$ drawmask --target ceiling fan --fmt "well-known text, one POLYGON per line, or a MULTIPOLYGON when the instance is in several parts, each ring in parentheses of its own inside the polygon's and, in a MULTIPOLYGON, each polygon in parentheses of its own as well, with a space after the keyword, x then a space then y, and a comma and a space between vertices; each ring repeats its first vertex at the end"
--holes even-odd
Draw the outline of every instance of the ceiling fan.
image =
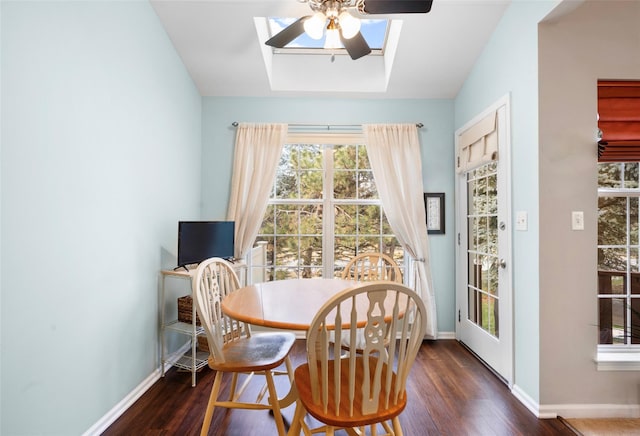
POLYGON ((300 18, 266 41, 265 44, 276 48, 284 47, 305 32, 313 39, 321 39, 326 29, 325 48, 338 48, 340 42, 354 61, 372 52, 370 48, 360 31, 360 20, 356 17, 349 13, 349 9, 355 9, 360 14, 367 15, 384 14, 425 13, 430 12, 433 0, 300 0, 308 3, 314 13, 300 18))

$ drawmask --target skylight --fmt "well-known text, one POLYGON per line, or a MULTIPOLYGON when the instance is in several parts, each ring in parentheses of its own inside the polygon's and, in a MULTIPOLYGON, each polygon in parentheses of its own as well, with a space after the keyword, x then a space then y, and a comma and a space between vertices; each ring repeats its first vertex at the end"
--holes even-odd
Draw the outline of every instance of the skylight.
MULTIPOLYGON (((383 19, 361 19, 361 32, 367 43, 372 50, 372 54, 383 54, 387 39, 389 20, 383 19)), ((274 49, 274 53, 301 53, 334 52, 337 50, 328 50, 324 49, 326 31, 321 40, 312 39, 305 32, 283 48, 279 49, 274 49)), ((269 17, 268 22, 269 31, 271 36, 275 35, 295 21, 295 18, 269 17)), ((339 51, 347 52, 342 47, 339 51)))

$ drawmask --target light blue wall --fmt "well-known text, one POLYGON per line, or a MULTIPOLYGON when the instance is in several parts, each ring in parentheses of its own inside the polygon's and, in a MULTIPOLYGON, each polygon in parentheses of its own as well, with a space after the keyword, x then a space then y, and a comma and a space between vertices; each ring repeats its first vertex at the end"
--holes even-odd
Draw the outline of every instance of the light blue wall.
POLYGON ((455 129, 459 128, 483 110, 506 94, 510 94, 511 108, 511 127, 512 217, 515 218, 515 211, 527 211, 529 219, 528 232, 512 231, 513 243, 513 259, 515 384, 535 400, 539 402, 539 307, 538 244, 539 232, 538 213, 538 112, 537 23, 556 5, 555 1, 518 1, 511 4, 464 84, 455 101, 455 129))
POLYGON ((453 180, 454 157, 453 138, 453 100, 427 100, 413 99, 393 100, 371 99, 255 98, 203 98, 203 167, 202 172, 203 218, 220 219, 225 218, 230 188, 235 131, 231 126, 232 122, 271 122, 331 124, 393 123, 400 122, 421 122, 425 125, 420 131, 422 150, 423 183, 426 191, 446 193, 446 234, 429 237, 437 308, 439 332, 453 332, 455 327, 454 320, 455 297, 454 293, 453 180))
POLYGON ((7 435, 81 435, 158 368, 158 270, 175 264, 177 221, 180 216, 198 216, 200 207, 201 98, 148 2, 1 2, 1 92, 2 99, 1 198, 1 394, 2 408, 0 433, 7 435))

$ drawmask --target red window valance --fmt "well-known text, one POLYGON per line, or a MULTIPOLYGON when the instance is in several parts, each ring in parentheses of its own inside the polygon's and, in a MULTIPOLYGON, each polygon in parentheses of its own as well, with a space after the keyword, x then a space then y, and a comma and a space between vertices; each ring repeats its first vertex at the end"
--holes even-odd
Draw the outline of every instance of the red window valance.
POLYGON ((640 162, 640 81, 598 81, 598 127, 602 132, 602 137, 598 144, 598 162, 640 162))

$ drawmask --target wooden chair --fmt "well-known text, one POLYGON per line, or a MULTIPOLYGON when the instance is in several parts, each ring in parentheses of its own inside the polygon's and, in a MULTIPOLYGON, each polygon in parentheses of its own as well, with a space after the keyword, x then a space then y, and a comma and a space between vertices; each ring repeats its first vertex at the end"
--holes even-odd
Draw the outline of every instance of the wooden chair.
MULTIPOLYGON (((347 264, 341 274, 342 279, 361 281, 374 281, 385 280, 399 283, 403 283, 403 278, 401 270, 395 261, 388 255, 381 253, 360 253, 351 259, 347 264)), ((363 332, 359 331, 354 342, 347 337, 343 335, 341 342, 342 346, 348 350, 354 343, 357 350, 361 349, 364 341, 363 332)))
POLYGON ((307 362, 295 369, 294 382, 298 396, 295 414, 288 435, 299 435, 301 428, 307 436, 319 429, 311 430, 305 420, 306 412, 326 426, 320 429, 331 435, 339 428, 344 428, 349 435, 364 434, 364 426, 374 426, 370 434, 376 434, 379 424, 388 435, 403 435, 398 417, 407 404, 406 384, 408 375, 423 339, 426 329, 426 310, 421 298, 411 289, 399 283, 386 281, 360 284, 339 293, 322 307, 314 318, 307 332, 307 362), (340 358, 342 351, 339 345, 331 342, 329 332, 334 331, 339 337, 345 330, 354 339, 358 328, 364 328, 366 343, 361 354, 353 348, 340 358))
POLYGON ((296 337, 291 333, 268 333, 252 334, 249 326, 231 319, 224 315, 221 310, 221 302, 224 297, 239 287, 239 281, 229 262, 219 258, 212 258, 204 261, 198 266, 193 281, 193 293, 194 303, 207 337, 210 354, 208 361, 209 367, 216 372, 200 435, 207 435, 215 407, 250 409, 271 409, 279 435, 285 435, 285 430, 273 377, 273 371, 284 362, 291 382, 293 373, 289 355, 296 337), (262 394, 256 401, 248 402, 240 398, 253 373, 265 375, 268 394, 267 405, 261 402, 262 394), (225 373, 232 373, 231 394, 228 400, 218 399, 222 379, 225 373), (239 374, 247 374, 244 384, 236 391, 239 374))
POLYGON ((351 259, 347 264, 342 272, 342 278, 360 281, 371 281, 384 280, 402 283, 403 279, 402 273, 396 262, 388 255, 381 253, 360 253, 351 259))

